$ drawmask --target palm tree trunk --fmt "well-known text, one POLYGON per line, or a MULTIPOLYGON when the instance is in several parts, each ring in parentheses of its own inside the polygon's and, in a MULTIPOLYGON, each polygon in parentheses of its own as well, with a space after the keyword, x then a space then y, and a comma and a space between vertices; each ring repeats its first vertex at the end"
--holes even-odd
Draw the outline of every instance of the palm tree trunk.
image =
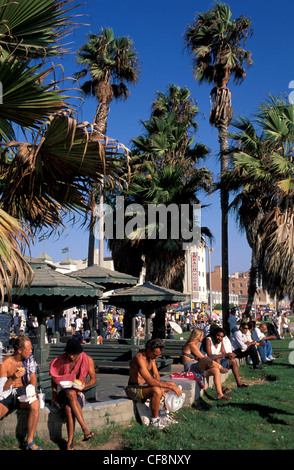
POLYGON ((221 246, 222 272, 222 311, 223 327, 228 334, 230 330, 228 324, 229 312, 229 272, 228 249, 228 202, 229 198, 228 191, 222 189, 221 192, 221 246))
MULTIPOLYGON (((105 103, 100 103, 97 108, 96 113, 94 120, 95 127, 95 131, 99 134, 105 135, 107 131, 107 121, 109 110, 109 105, 105 103)), ((91 222, 89 232, 88 258, 88 266, 94 265, 94 260, 95 238, 94 233, 95 217, 93 213, 91 215, 91 222)), ((99 239, 99 264, 102 266, 100 256, 102 251, 101 246, 101 242, 99 239)))
MULTIPOLYGON (((220 192, 221 204, 221 248, 222 270, 222 311, 223 327, 228 334, 230 330, 228 322, 229 314, 229 271, 228 248, 228 218, 229 196, 228 190, 222 187, 220 192)), ((226 125, 219 127, 219 139, 221 151, 221 175, 228 169, 228 157, 224 153, 228 147, 228 142, 227 138, 228 130, 226 125)))
MULTIPOLYGON (((223 86, 220 87, 216 86, 211 92, 212 107, 210 115, 210 123, 218 129, 220 147, 221 169, 221 176, 227 171, 229 166, 228 145, 228 126, 233 116, 233 110, 231 104, 231 92, 227 87, 223 86)), ((230 330, 228 322, 229 314, 229 273, 228 250, 228 219, 229 197, 229 191, 221 186, 220 196, 221 200, 221 228, 222 275, 222 309, 223 327, 228 335, 230 330)))
POLYGON ((109 105, 106 103, 100 103, 97 108, 96 116, 95 117, 94 122, 96 126, 96 129, 100 134, 105 135, 107 134, 107 122, 109 111, 109 105))
POLYGON ((255 248, 252 248, 251 261, 251 265, 249 278, 248 291, 248 296, 246 308, 244 313, 243 316, 248 318, 250 315, 250 311, 251 311, 257 289, 256 290, 257 284, 257 273, 258 273, 256 257, 256 252, 255 248))
POLYGON ((88 267, 94 265, 94 257, 95 239, 94 232, 95 220, 95 216, 92 210, 91 214, 91 218, 89 230, 89 234, 88 251, 88 267))

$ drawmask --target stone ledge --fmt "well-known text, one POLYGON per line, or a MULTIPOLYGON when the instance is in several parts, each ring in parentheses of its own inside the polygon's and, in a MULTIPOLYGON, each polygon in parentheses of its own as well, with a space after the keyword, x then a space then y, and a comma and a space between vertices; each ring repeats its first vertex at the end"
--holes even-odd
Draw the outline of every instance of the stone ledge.
MULTIPOLYGON (((136 419, 136 412, 133 400, 121 398, 116 400, 111 400, 103 402, 96 402, 86 403, 83 409, 83 414, 85 421, 91 430, 102 430, 114 424, 118 424, 125 425, 130 424, 133 419, 136 419)), ((36 433, 41 439, 50 439, 54 441, 61 438, 67 439, 67 433, 65 420, 62 412, 57 409, 47 405, 40 413, 36 433)), ((15 410, 0 420, 0 437, 5 435, 16 437, 23 441, 26 434, 27 411, 23 410, 15 410)), ((183 379, 173 379, 169 376, 165 376, 162 380, 172 380, 179 385, 181 385, 183 391, 186 395, 184 406, 191 406, 203 393, 198 384, 195 380, 183 379)), ((205 388, 210 388, 214 386, 212 376, 209 380, 205 380, 205 388)), ((230 371, 226 374, 222 374, 221 377, 223 383, 231 372, 230 371)), ((77 431, 79 431, 79 426, 77 423, 77 431)))
MULTIPOLYGON (((115 401, 87 403, 83 409, 83 414, 86 424, 93 430, 100 430, 108 427, 114 424, 129 424, 135 417, 134 406, 132 401, 128 399, 113 400, 115 401)), ((55 440, 61 438, 66 438, 67 434, 65 420, 62 412, 55 408, 48 406, 40 410, 40 413, 36 433, 41 438, 55 440)), ((26 433, 27 411, 23 410, 16 410, 3 418, 0 422, 0 437, 5 436, 15 436, 21 440, 25 438, 26 433)), ((77 432, 80 426, 77 423, 77 432)))

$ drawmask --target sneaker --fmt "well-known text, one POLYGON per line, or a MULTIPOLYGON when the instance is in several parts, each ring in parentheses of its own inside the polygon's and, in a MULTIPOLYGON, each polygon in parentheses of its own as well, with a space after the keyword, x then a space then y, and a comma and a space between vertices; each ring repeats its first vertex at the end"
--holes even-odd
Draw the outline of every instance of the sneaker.
POLYGON ((155 419, 157 420, 151 420, 150 422, 150 426, 155 428, 162 429, 166 427, 168 425, 166 424, 159 418, 155 419))
POLYGON ((163 422, 167 424, 178 424, 178 420, 177 422, 170 414, 166 414, 162 419, 163 422))
POLYGON ((258 365, 254 365, 253 368, 253 369, 257 369, 261 370, 263 368, 259 363, 258 365))

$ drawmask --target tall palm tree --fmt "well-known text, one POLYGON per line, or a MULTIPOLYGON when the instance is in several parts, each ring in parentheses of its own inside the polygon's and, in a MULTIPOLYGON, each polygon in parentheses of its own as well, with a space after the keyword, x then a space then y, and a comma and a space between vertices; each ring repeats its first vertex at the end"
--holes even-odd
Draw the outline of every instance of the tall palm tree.
MULTIPOLYGON (((252 65, 251 53, 244 49, 247 39, 251 32, 251 21, 244 16, 231 20, 232 14, 229 6, 223 3, 217 3, 213 8, 203 13, 199 13, 191 24, 187 27, 184 35, 186 47, 193 57, 193 67, 195 78, 200 83, 211 83, 215 85, 210 94, 212 105, 210 116, 210 123, 218 129, 220 147, 221 175, 228 170, 229 165, 228 146, 228 127, 233 116, 233 110, 231 102, 231 92, 227 86, 231 77, 237 83, 242 82, 246 75, 244 65, 252 65)), ((229 285, 228 240, 228 212, 229 196, 227 190, 222 187, 220 191, 222 220, 221 225, 222 247, 222 299, 223 321, 224 326, 228 331, 229 299, 229 285)))
MULTIPOLYGON (((231 135, 238 143, 238 148, 232 151, 234 168, 228 175, 228 188, 237 189, 241 187, 241 191, 232 203, 238 207, 239 218, 245 229, 255 262, 254 268, 258 271, 259 277, 262 281, 263 288, 273 296, 277 295, 279 299, 287 294, 293 299, 293 287, 294 265, 293 261, 294 247, 293 221, 294 213, 294 186, 293 161, 294 135, 293 131, 294 117, 294 107, 283 99, 271 97, 268 101, 262 104, 252 124, 247 118, 239 118, 234 124, 239 131, 231 135)), ((256 289, 255 278, 250 281, 248 308, 256 289)))
POLYGON ((267 141, 258 135, 254 125, 248 118, 239 117, 232 121, 232 125, 236 131, 230 134, 231 139, 237 142, 237 146, 231 149, 233 164, 233 168, 222 176, 222 184, 228 191, 237 193, 230 204, 230 208, 234 209, 241 230, 245 231, 247 240, 251 250, 251 263, 248 287, 248 299, 244 314, 244 317, 248 317, 252 307, 257 290, 257 284, 261 281, 259 272, 261 243, 262 239, 262 222, 266 213, 269 209, 269 192, 268 194, 269 180, 267 183, 265 173, 262 186, 260 180, 256 179, 258 173, 260 174, 262 170, 263 160, 268 154, 270 147, 267 141))
POLYGON ((91 78, 81 85, 81 90, 87 95, 91 95, 95 97, 99 103, 97 109, 94 121, 100 134, 107 134, 107 121, 109 110, 109 105, 113 99, 120 99, 125 100, 129 97, 130 93, 128 86, 137 84, 140 72, 139 63, 137 54, 131 39, 127 37, 115 37, 112 29, 108 28, 102 28, 100 34, 90 34, 87 41, 78 51, 76 57, 77 63, 85 66, 85 68, 74 75, 76 79, 84 78, 89 74, 91 78))
MULTIPOLYGON (((189 229, 193 223, 193 204, 200 204, 198 195, 202 190, 208 192, 211 186, 211 174, 205 167, 199 168, 199 160, 208 154, 208 149, 200 144, 194 144, 193 138, 187 138, 188 131, 198 112, 192 101, 190 103, 190 110, 185 112, 185 120, 180 110, 185 108, 186 93, 181 94, 183 98, 173 110, 166 105, 171 99, 170 88, 166 98, 158 94, 162 103, 160 117, 154 117, 154 111, 150 120, 142 122, 146 133, 133 139, 131 166, 132 170, 130 183, 121 194, 125 197, 125 206, 135 204, 143 208, 145 225, 144 230, 134 229, 127 240, 109 240, 116 269, 130 269, 129 273, 138 275, 142 267, 144 258, 146 273, 146 279, 156 284, 182 291, 183 287, 185 251, 183 245, 184 240, 180 224, 180 216, 177 221, 179 225, 179 235, 175 236, 172 232, 172 226, 171 219, 167 218, 166 233, 162 238, 158 221, 152 225, 148 217, 148 208, 162 205, 166 208, 173 205, 176 210, 180 210, 182 205, 189 204, 189 229), (126 266, 125 261, 128 256, 132 262, 135 258, 135 266, 126 266)), ((155 111, 157 107, 157 99, 152 106, 155 111)), ((131 219, 126 215, 125 226, 131 219)))
MULTIPOLYGON (((98 104, 94 121, 96 130, 98 134, 107 135, 107 122, 109 111, 109 105, 113 99, 120 100, 125 100, 129 97, 130 93, 128 86, 136 84, 140 73, 139 62, 137 54, 131 39, 127 37, 115 37, 112 29, 108 28, 102 28, 100 34, 90 34, 87 41, 78 51, 76 57, 77 63, 86 67, 74 75, 76 79, 84 78, 89 74, 91 78, 81 85, 81 89, 85 95, 93 96, 97 99, 98 104)), ((89 238, 88 266, 94 264, 94 226, 96 218, 92 212, 91 216, 89 238)), ((97 188, 93 188, 93 201, 96 198, 97 188)), ((103 240, 100 240, 99 252, 103 249, 103 240)), ((100 186, 100 199, 103 199, 103 197, 100 186)))

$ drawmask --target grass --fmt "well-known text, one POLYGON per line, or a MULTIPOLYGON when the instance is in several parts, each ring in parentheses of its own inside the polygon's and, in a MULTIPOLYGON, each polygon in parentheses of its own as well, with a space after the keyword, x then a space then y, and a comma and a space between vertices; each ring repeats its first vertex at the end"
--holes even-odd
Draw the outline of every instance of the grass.
MULTIPOLYGON (((272 342, 274 351, 280 356, 263 370, 252 370, 251 366, 244 365, 240 367, 240 372, 243 382, 251 385, 246 389, 237 389, 232 373, 227 380, 226 385, 232 389, 230 402, 221 403, 216 400, 215 389, 207 389, 201 399, 190 407, 183 408, 175 414, 178 423, 162 430, 144 427, 138 423, 134 423, 126 428, 119 427, 109 428, 100 432, 95 432, 95 437, 86 443, 82 443, 82 437, 79 433, 75 435, 75 449, 103 450, 107 444, 107 450, 117 449, 118 440, 123 451, 136 451, 145 450, 149 451, 212 450, 294 450, 294 365, 289 363, 289 339, 272 342)), ((0 450, 19 450, 19 444, 15 438, 3 437, 0 441, 0 450)), ((51 441, 43 441, 36 436, 36 442, 45 449, 52 450, 57 450, 61 447, 51 441)))
POLYGON ((232 374, 226 382, 231 388, 232 401, 223 403, 216 402, 216 394, 214 389, 207 389, 201 399, 190 408, 183 408, 175 415, 179 423, 162 430, 145 428, 137 424, 123 432, 124 448, 134 450, 260 450, 294 450, 294 404, 293 400, 294 384, 293 376, 294 366, 289 363, 288 358, 290 350, 288 348, 289 340, 273 342, 274 352, 279 354, 279 358, 262 370, 252 370, 251 366, 243 365, 240 370, 243 381, 251 384, 248 389, 236 389, 236 385, 232 374))

